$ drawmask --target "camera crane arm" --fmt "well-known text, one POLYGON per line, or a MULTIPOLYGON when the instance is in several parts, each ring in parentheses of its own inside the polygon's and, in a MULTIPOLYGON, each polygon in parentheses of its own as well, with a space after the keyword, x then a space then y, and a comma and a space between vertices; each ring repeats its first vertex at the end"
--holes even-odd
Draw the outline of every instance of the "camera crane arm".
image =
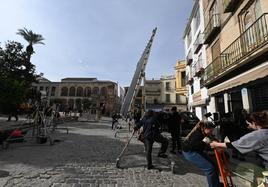
POLYGON ((124 99, 122 106, 120 110, 120 114, 124 117, 126 117, 127 114, 130 110, 131 105, 139 90, 140 85, 142 80, 145 76, 145 68, 150 54, 151 48, 157 28, 155 28, 152 32, 152 34, 148 43, 140 59, 137 64, 135 72, 130 86, 124 99))

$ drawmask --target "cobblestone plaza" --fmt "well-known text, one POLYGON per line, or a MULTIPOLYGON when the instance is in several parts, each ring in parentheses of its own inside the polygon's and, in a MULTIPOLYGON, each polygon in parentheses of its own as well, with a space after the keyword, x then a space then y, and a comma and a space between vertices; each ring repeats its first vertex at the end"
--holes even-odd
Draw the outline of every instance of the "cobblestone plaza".
POLYGON ((122 130, 114 139, 114 131, 110 130, 112 121, 108 120, 102 120, 98 123, 88 122, 76 122, 68 123, 70 133, 63 132, 55 134, 54 139, 58 141, 52 147, 48 144, 38 144, 30 142, 10 144, 7 150, 1 150, 0 157, 1 172, 8 172, 10 173, 0 179, 0 186, 5 186, 9 187, 18 186, 49 186, 56 187, 97 186, 201 186, 206 186, 206 179, 202 172, 192 166, 180 156, 176 157, 177 165, 174 175, 170 169, 171 155, 166 159, 156 157, 158 149, 158 145, 154 145, 153 156, 153 162, 156 167, 153 171, 145 169, 146 163, 143 145, 134 138, 120 162, 121 169, 115 168, 115 162, 117 157, 123 148, 127 139, 130 135, 122 130))

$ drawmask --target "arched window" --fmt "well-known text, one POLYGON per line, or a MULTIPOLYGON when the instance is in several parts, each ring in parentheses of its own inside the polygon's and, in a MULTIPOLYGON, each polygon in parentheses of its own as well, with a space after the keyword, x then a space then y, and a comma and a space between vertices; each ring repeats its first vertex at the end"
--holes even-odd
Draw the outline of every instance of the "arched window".
POLYGON ((107 88, 106 87, 102 87, 100 93, 101 96, 107 96, 107 88))
POLYGON ((69 92, 69 96, 75 96, 75 87, 71 87, 69 92))
POLYGON ((61 96, 68 96, 68 88, 66 87, 62 87, 61 92, 61 96))
POLYGON ((95 95, 99 94, 99 88, 98 87, 94 87, 92 93, 95 95))
POLYGON ((91 95, 91 88, 90 87, 86 87, 84 90, 84 96, 86 97, 90 97, 91 95))
POLYGON ((246 29, 253 23, 254 19, 252 14, 251 11, 247 11, 245 14, 244 18, 244 22, 245 28, 246 29))
POLYGON ((83 95, 83 88, 82 87, 78 87, 77 90, 76 96, 78 97, 82 97, 83 95))

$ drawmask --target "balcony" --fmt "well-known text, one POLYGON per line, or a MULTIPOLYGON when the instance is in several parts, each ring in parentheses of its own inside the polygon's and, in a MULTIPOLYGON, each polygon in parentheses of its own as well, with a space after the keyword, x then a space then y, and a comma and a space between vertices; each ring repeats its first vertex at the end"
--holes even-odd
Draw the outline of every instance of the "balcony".
POLYGON ((239 3, 238 2, 240 1, 234 0, 224 0, 223 3, 223 7, 224 13, 233 12, 235 8, 236 8, 239 3))
POLYGON ((186 80, 187 84, 192 85, 194 78, 193 80, 193 76, 192 71, 193 73, 192 69, 192 67, 189 73, 189 74, 186 75, 186 80))
POLYGON ((161 95, 161 89, 156 89, 152 90, 150 89, 146 89, 145 92, 146 95, 149 96, 157 96, 161 95))
POLYGON ((200 77, 204 71, 203 64, 203 60, 202 59, 198 59, 198 60, 193 67, 193 75, 197 77, 200 77))
MULTIPOLYGON (((265 13, 260 17, 246 30, 232 43, 220 54, 220 56, 213 60, 206 68, 203 77, 205 86, 206 85, 226 73, 232 69, 233 72, 236 69, 238 64, 239 64, 247 58, 253 53, 268 43, 268 13, 265 13)), ((253 63, 254 59, 252 56, 250 62, 253 63)))
POLYGON ((175 90, 175 88, 167 87, 165 87, 165 91, 168 92, 174 92, 175 90))
POLYGON ((204 31, 204 44, 209 44, 212 40, 215 35, 220 31, 220 15, 218 14, 213 14, 208 23, 206 26, 205 30, 204 31))
POLYGON ((189 51, 189 52, 186 58, 186 64, 189 65, 191 64, 193 60, 193 56, 192 51, 189 51))
POLYGON ((201 48, 203 44, 203 34, 199 33, 194 43, 194 54, 197 54, 201 48))

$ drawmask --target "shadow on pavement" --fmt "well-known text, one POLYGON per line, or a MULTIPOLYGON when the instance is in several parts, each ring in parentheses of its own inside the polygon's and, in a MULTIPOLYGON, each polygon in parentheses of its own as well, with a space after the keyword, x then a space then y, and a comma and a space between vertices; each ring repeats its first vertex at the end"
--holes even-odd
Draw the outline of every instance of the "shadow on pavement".
MULTIPOLYGON (((55 139, 60 140, 51 147, 48 143, 44 144, 29 143, 17 143, 11 144, 7 150, 0 150, 0 165, 5 167, 5 165, 14 164, 14 165, 21 164, 31 166, 34 168, 46 168, 75 163, 88 165, 96 163, 103 164, 115 164, 117 158, 124 147, 125 143, 112 137, 96 135, 88 135, 74 134, 71 130, 70 134, 60 133, 56 135, 55 139)), ((120 165, 123 169, 142 167, 146 167, 146 162, 143 144, 130 144, 120 161, 120 165)), ((195 173, 199 175, 203 175, 202 172, 183 159, 182 155, 177 157, 176 160, 175 174, 179 175, 183 175, 187 173, 195 173)), ((159 171, 171 171, 170 163, 174 156, 165 159, 157 157, 157 155, 159 148, 153 148, 153 158, 152 156, 153 163, 159 171)), ((109 129, 109 125, 93 124, 85 125, 78 123, 74 124, 68 124, 68 126, 84 129, 109 129)))
POLYGON ((72 125, 68 125, 68 127, 72 127, 84 129, 107 129, 108 126, 107 125, 95 124, 86 125, 78 123, 79 124, 72 125))

